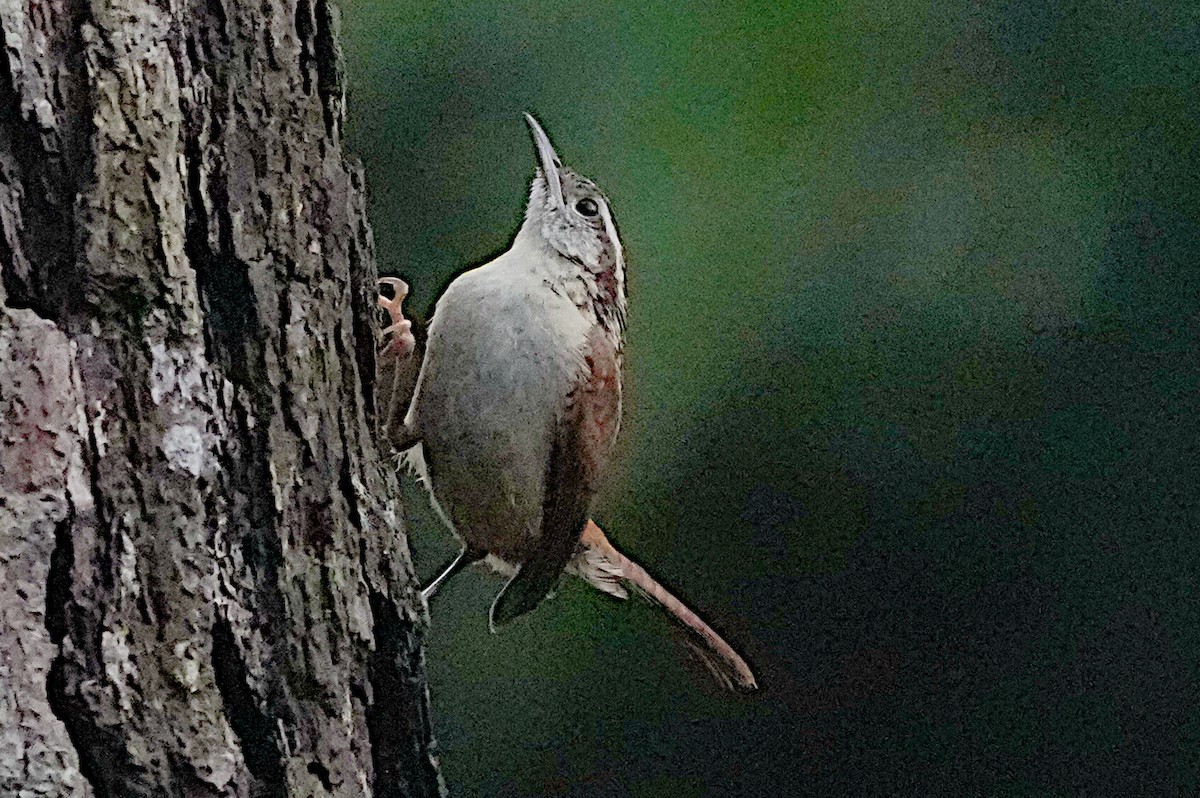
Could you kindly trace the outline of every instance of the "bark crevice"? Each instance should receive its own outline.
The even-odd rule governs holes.
[[[276,721],[258,705],[258,700],[248,685],[249,676],[229,623],[221,618],[214,624],[212,655],[216,683],[223,701],[225,713],[238,740],[243,759],[254,780],[252,795],[256,798],[281,798],[287,794],[283,758],[276,741]]]
[[[370,601],[374,630],[374,647],[369,660],[369,677],[373,699],[367,713],[375,772],[375,794],[381,798],[421,797],[436,798],[440,795],[440,784],[432,751],[433,739],[422,732],[432,727],[427,706],[421,699],[425,688],[422,680],[410,665],[421,656],[419,640],[411,625],[404,622],[394,601],[382,593],[371,590]],[[421,776],[419,780],[413,778],[414,774]]]
[[[10,40],[16,32],[11,26],[0,25],[0,262],[6,266],[0,270],[9,308],[30,308],[43,317],[58,322],[80,308],[82,298],[74,199],[87,180],[91,169],[89,97],[85,89],[82,32],[90,16],[87,0],[65,0],[62,17],[50,17],[53,27],[44,31],[47,60],[62,66],[54,71],[31,56],[23,42]],[[44,84],[45,96],[31,96],[30,83]]]
[[[340,122],[344,115],[343,110],[342,64],[340,50],[337,46],[337,22],[336,11],[328,0],[315,0],[315,15],[316,27],[314,39],[316,54],[317,88],[321,100],[326,130],[331,139],[337,141],[340,136]]]
[[[87,721],[89,706],[68,689],[67,662],[59,657],[53,662],[47,681],[47,692],[51,707],[66,729],[79,760],[79,770],[90,786],[96,798],[149,798],[156,794],[154,785],[145,781],[145,774],[138,771],[125,748],[124,741],[117,731],[101,727]]]

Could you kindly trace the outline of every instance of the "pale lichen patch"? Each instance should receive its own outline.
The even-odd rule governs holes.
[[[132,711],[134,696],[130,694],[136,690],[136,686],[139,681],[138,669],[133,660],[129,640],[129,628],[122,626],[115,626],[111,629],[104,630],[101,636],[101,648],[104,664],[104,670],[109,684],[116,690],[121,708],[127,712]]]
[[[151,397],[154,403],[160,405],[167,399],[175,398],[181,403],[188,403],[205,396],[203,375],[206,367],[201,347],[197,345],[188,350],[168,349],[164,343],[156,342],[150,348],[152,361],[151,366],[150,385]]]
[[[208,454],[203,434],[194,426],[183,424],[175,424],[168,429],[162,438],[161,449],[171,470],[186,471],[196,477],[201,476],[207,469]]]
[[[201,689],[200,678],[200,664],[192,653],[192,640],[181,640],[174,645],[174,653],[177,660],[174,675],[179,684],[185,688],[189,693],[195,693]]]

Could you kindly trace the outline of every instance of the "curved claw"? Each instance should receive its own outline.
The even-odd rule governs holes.
[[[391,277],[378,278],[377,284],[391,286],[394,296],[390,299],[380,293],[378,300],[378,305],[388,311],[394,324],[403,318],[401,307],[402,302],[409,292],[409,286],[402,279]]]
[[[411,330],[411,322],[403,318],[402,303],[409,291],[409,287],[403,280],[393,277],[385,277],[378,280],[378,284],[390,286],[393,291],[393,297],[389,298],[380,293],[377,300],[379,306],[387,312],[392,324],[383,330],[383,335],[389,339],[383,351],[397,357],[404,357],[415,351],[415,339]]]

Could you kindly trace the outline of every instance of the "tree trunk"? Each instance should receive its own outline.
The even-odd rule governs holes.
[[[0,618],[0,794],[13,795],[178,796],[439,795],[420,639],[425,620],[415,593],[391,469],[375,447],[375,264],[360,172],[342,155],[343,96],[336,16],[324,0],[0,0]]]

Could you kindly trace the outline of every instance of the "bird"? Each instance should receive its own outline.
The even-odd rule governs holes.
[[[626,599],[632,591],[664,609],[688,634],[688,641],[724,687],[756,690],[756,678],[746,661],[690,608],[613,545],[590,516],[590,505],[619,431],[622,402],[622,363],[628,303],[624,252],[609,200],[593,181],[565,166],[536,117],[525,113],[538,159],[523,221],[507,252],[454,278],[438,300],[428,327],[424,356],[419,356],[411,325],[400,307],[408,288],[399,278],[381,278],[393,294],[380,293],[378,303],[389,314],[381,357],[393,366],[392,406],[384,412],[384,436],[429,490],[434,508],[464,546],[461,552],[422,592],[427,602],[452,575],[481,559],[511,577],[491,606],[489,620],[492,631],[533,610],[555,589],[564,573],[576,575],[610,596]]]

